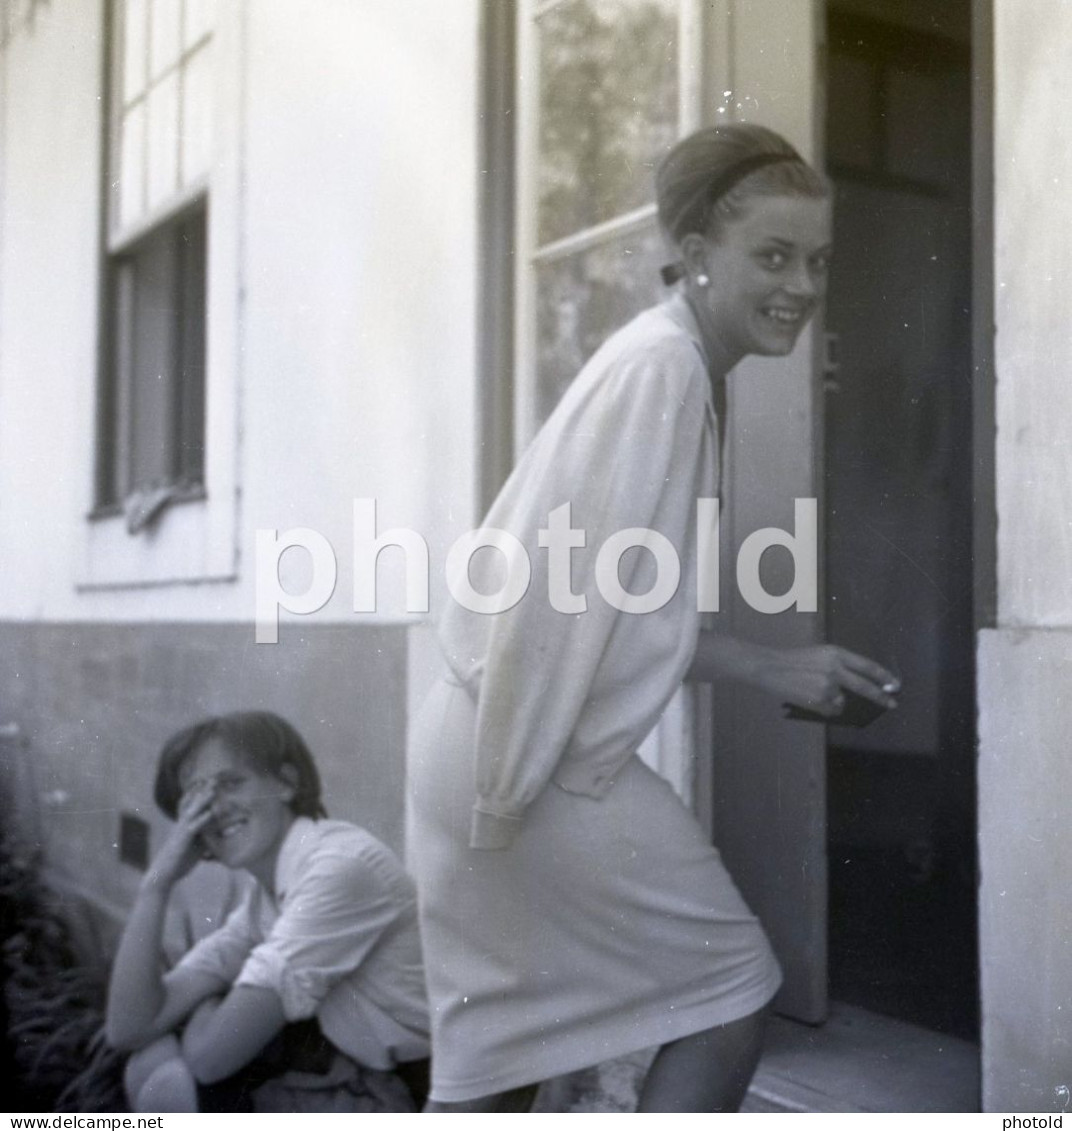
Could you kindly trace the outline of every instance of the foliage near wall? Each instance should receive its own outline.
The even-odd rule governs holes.
[[[122,1057],[105,1045],[102,1028],[106,981],[101,955],[88,953],[90,947],[70,915],[72,909],[41,881],[38,856],[9,835],[0,840],[0,922],[2,929],[3,996],[0,1017],[4,1024],[3,1062],[9,1087],[5,1100],[16,1110],[68,1112],[113,1112],[125,1110],[122,1088]]]

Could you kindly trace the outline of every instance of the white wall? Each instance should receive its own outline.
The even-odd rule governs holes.
[[[85,388],[96,379],[96,299],[100,137],[101,9],[99,3],[58,3],[36,9],[32,23],[16,28],[3,56],[2,158],[0,162],[0,458],[0,616],[40,617],[71,602],[70,568],[90,469],[73,457],[73,440],[92,424],[78,415]]]
[[[10,42],[5,56],[0,310],[0,619],[93,620],[253,620],[253,529],[310,526],[327,536],[339,555],[339,584],[331,604],[316,619],[358,621],[350,611],[351,497],[377,497],[381,528],[402,524],[418,530],[435,546],[471,523],[476,275],[477,6],[474,0],[316,0],[258,0],[245,6],[244,58],[222,62],[242,69],[244,88],[239,162],[242,224],[237,287],[242,301],[237,343],[239,499],[237,529],[238,581],[77,592],[75,583],[91,474],[87,453],[96,365],[101,8],[85,0],[50,0]],[[390,613],[390,574],[386,568],[380,608]]]
[[[1068,812],[1071,783],[1072,714],[1067,705],[1067,690],[1072,684],[1072,640],[1067,632],[1026,632],[1014,630],[984,632],[980,656],[981,751],[979,773],[982,883],[980,897],[984,1110],[1014,1112],[1065,1112],[1072,1083],[1072,911],[1069,904],[1068,862],[1072,859],[1072,824]]]
[[[998,502],[1000,518],[999,613],[1002,624],[1072,628],[1072,445],[1069,441],[1069,422],[1072,418],[1072,333],[1068,300],[1072,285],[1072,77],[1068,64],[1072,43],[1072,7],[1063,0],[1034,0],[1027,4],[1001,0],[997,3],[996,116],[996,301],[998,368]]]
[[[275,0],[251,7],[248,223],[249,227],[245,436],[249,474],[243,509],[243,527],[311,526],[330,536],[341,561],[335,610],[348,615],[352,496],[377,498],[380,529],[403,524],[440,543],[451,519],[470,520],[475,392],[477,15],[475,3],[322,0],[314,5]],[[384,558],[382,607],[390,601],[391,560]]]
[[[982,955],[984,1104],[986,1111],[1065,1111],[1072,1082],[1072,905],[1067,897],[1072,831],[1067,799],[1072,795],[1072,448],[1068,435],[1072,411],[1072,341],[1067,300],[1072,288],[1072,74],[1067,64],[1072,45],[1072,7],[1062,0],[995,0],[995,219],[999,625],[981,634],[979,657],[980,747],[980,928]]]

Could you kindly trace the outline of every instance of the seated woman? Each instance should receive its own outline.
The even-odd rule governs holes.
[[[135,1111],[252,1110],[251,1093],[266,1081],[293,1069],[345,1078],[347,1066],[396,1073],[407,1086],[398,1093],[419,1111],[427,1086],[429,1045],[427,1008],[413,883],[394,854],[371,834],[353,824],[325,819],[317,770],[303,739],[286,720],[264,711],[209,718],[172,736],[161,752],[154,792],[156,803],[176,824],[147,870],[120,942],[110,984],[106,1029],[111,1045],[131,1053],[126,1083]],[[250,873],[256,881],[250,895],[217,931],[202,940],[170,971],[162,972],[160,958],[167,900],[176,882],[204,857]]]

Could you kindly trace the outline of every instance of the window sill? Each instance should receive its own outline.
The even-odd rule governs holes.
[[[121,508],[101,508],[88,515],[84,528],[84,554],[76,580],[78,590],[154,586],[197,582],[233,580],[237,576],[236,555],[233,533],[233,510],[213,502],[201,491],[192,491],[188,494],[172,499],[152,523],[131,535]]]
[[[175,507],[194,502],[204,502],[207,498],[204,486],[200,484],[179,486],[169,499],[166,511],[170,511]],[[87,521],[92,523],[125,516],[125,511],[123,503],[117,502],[97,504],[86,516]]]

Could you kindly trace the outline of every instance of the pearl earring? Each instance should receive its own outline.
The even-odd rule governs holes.
[[[710,284],[710,279],[706,274],[701,273],[696,276],[696,283],[699,287],[704,288],[708,287]]]

